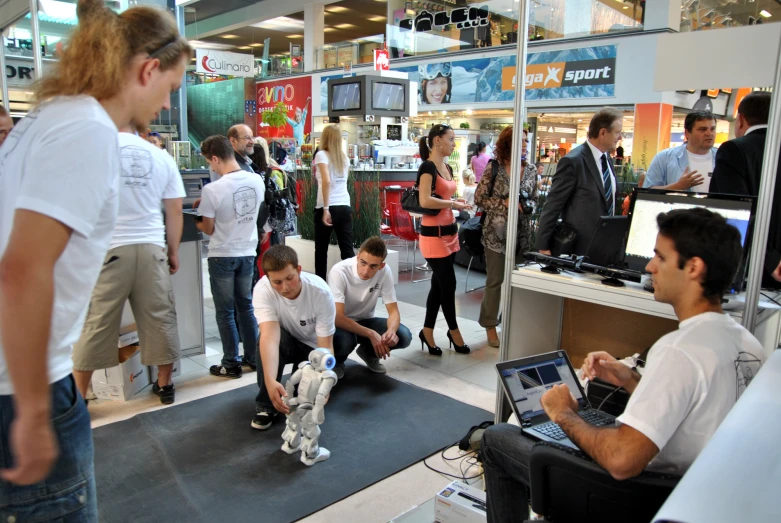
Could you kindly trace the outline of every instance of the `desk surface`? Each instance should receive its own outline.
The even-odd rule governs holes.
[[[644,290],[642,285],[634,282],[625,282],[625,287],[612,287],[602,284],[603,277],[588,273],[562,272],[558,274],[543,273],[538,266],[526,266],[512,271],[512,287],[526,289],[573,299],[675,320],[677,319],[671,305],[658,302],[654,299],[653,293]],[[725,310],[739,322],[742,318],[742,307],[745,302],[745,293],[729,297],[732,305],[739,305],[738,310]],[[758,323],[764,320],[775,309],[781,308],[771,302],[762,300],[760,304]]]
[[[781,351],[775,350],[715,433],[656,516],[654,522],[672,521],[690,523],[781,522],[781,505],[778,500],[778,489],[781,484],[781,472],[778,441],[781,436]]]

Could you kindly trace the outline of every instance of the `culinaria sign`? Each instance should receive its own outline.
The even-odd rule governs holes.
[[[254,77],[255,67],[253,55],[203,49],[196,49],[196,72],[215,75],[226,75],[244,77]]]

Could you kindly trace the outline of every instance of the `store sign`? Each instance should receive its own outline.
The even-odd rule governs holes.
[[[386,71],[390,69],[390,63],[389,54],[386,49],[374,49],[374,71]]]
[[[302,143],[305,136],[311,132],[311,122],[308,117],[310,113],[311,89],[311,76],[268,82],[261,82],[256,84],[256,96],[258,116],[257,120],[258,124],[257,135],[265,137],[294,137]],[[287,125],[278,129],[274,129],[262,124],[262,113],[273,109],[280,102],[284,103],[287,110]]]
[[[440,28],[450,25],[454,25],[458,29],[467,29],[481,26],[485,26],[489,24],[489,10],[487,5],[480,7],[465,7],[433,13],[426,10],[422,11],[413,18],[408,18],[402,19],[399,23],[399,27],[403,29],[413,30],[417,32],[427,32],[432,31],[435,27]]]
[[[560,87],[615,84],[615,58],[594,60],[586,60],[571,62],[559,62],[548,64],[535,64],[527,66],[525,81],[525,89],[555,88]],[[507,67],[502,70],[502,90],[514,90],[516,82],[516,67]]]
[[[29,59],[6,56],[6,77],[9,88],[30,87],[37,79],[33,65],[33,59]],[[48,72],[52,66],[51,62],[44,61],[43,64],[44,73]]]
[[[254,77],[255,71],[255,64],[253,55],[203,49],[196,49],[196,72],[215,75],[225,75],[241,77]]]

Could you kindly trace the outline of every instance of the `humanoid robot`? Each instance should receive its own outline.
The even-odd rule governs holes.
[[[332,370],[336,363],[334,356],[327,349],[319,348],[310,352],[308,360],[299,364],[298,370],[291,376],[286,385],[287,397],[282,400],[290,409],[282,437],[285,442],[281,447],[284,452],[291,454],[301,450],[301,462],[308,466],[328,459],[331,452],[319,446],[318,441],[321,432],[319,427],[324,421],[324,406],[331,390],[337,381],[336,373]],[[298,395],[293,398],[296,384],[298,387]]]

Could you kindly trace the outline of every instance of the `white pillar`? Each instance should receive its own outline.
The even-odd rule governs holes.
[[[304,43],[303,47],[304,57],[304,71],[312,71],[318,68],[323,68],[322,47],[324,44],[324,5],[320,4],[308,5],[304,10]]]
[[[675,31],[680,31],[681,17],[681,0],[654,0],[646,2],[646,8],[644,20],[644,29],[648,30],[661,29],[672,29]]]

